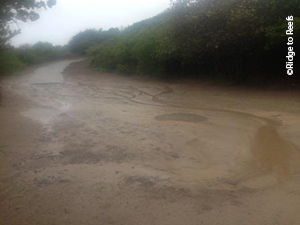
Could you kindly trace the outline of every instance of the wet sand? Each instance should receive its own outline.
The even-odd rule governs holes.
[[[300,224],[300,143],[300,96],[298,92],[266,91],[232,87],[222,87],[209,84],[185,81],[165,82],[96,72],[86,68],[86,62],[63,61],[47,65],[22,75],[2,80],[2,100],[0,107],[0,224],[10,225],[29,224],[51,224],[94,225],[103,224],[146,225],[150,224],[181,225],[217,224],[232,225],[296,225]]]

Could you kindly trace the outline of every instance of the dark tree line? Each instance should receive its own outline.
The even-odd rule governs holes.
[[[99,70],[119,72],[125,74],[143,74],[154,77],[185,78],[190,76],[240,84],[256,83],[261,84],[267,84],[276,81],[289,85],[299,85],[299,57],[294,57],[295,72],[293,76],[287,76],[285,67],[287,51],[287,37],[285,33],[288,26],[286,19],[287,16],[293,15],[294,34],[293,34],[296,56],[299,48],[300,30],[300,0],[173,0],[169,9],[154,17],[140,22],[121,30],[114,28],[106,31],[102,30],[88,30],[81,32],[72,38],[67,48],[55,47],[50,44],[42,43],[32,46],[23,46],[17,49],[11,48],[7,51],[0,50],[0,73],[5,73],[24,64],[32,64],[68,55],[67,50],[79,55],[88,54],[91,58],[91,65]],[[36,9],[52,7],[56,0],[0,0],[0,49],[6,49],[8,40],[20,32],[16,24],[20,21],[36,20],[38,16]]]
[[[226,1],[218,0],[202,0],[194,1],[188,0],[186,1],[175,1],[173,5],[173,14],[171,22],[171,38],[175,39],[177,49],[183,57],[183,61],[187,68],[195,68],[204,74],[210,73],[214,76],[218,76],[232,80],[238,83],[244,83],[252,80],[264,83],[270,80],[278,77],[287,78],[285,70],[285,66],[287,51],[287,37],[285,33],[287,26],[286,16],[294,15],[295,39],[299,39],[299,30],[300,20],[299,16],[300,12],[300,0],[294,0],[289,1],[281,0],[230,0]]]
[[[294,15],[294,46],[295,50],[299,49],[300,5],[300,0],[198,0],[174,0],[171,5],[170,9],[155,17],[135,24],[122,31],[116,33],[107,39],[103,38],[101,33],[90,35],[86,32],[76,36],[70,44],[74,50],[76,45],[82,46],[85,38],[86,51],[92,56],[92,65],[103,70],[132,74],[136,73],[154,76],[185,77],[190,74],[199,77],[205,77],[216,80],[225,80],[240,84],[251,82],[265,84],[276,79],[291,83],[296,82],[299,76],[288,77],[285,70],[285,66],[287,51],[287,37],[285,33],[287,26],[286,16]],[[296,57],[295,68],[299,70],[300,66]],[[75,40],[80,36],[86,36],[80,41]]]

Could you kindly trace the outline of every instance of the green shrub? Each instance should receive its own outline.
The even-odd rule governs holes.
[[[5,75],[10,74],[23,68],[26,66],[31,65],[47,62],[51,61],[65,58],[71,56],[66,46],[54,46],[49,43],[40,42],[32,46],[30,45],[25,45],[18,47],[20,48],[15,48],[11,47],[6,50],[0,52],[0,74]]]
[[[299,45],[297,41],[300,37],[298,26],[300,22],[300,7],[299,0],[284,1],[280,0],[269,1],[259,0],[232,0],[228,1],[220,0],[174,0],[170,9],[155,17],[137,23],[121,31],[115,36],[100,41],[100,33],[94,42],[89,42],[88,53],[92,58],[92,66],[105,71],[115,71],[128,74],[145,74],[151,76],[180,77],[190,75],[237,83],[255,82],[260,83],[270,80],[275,76],[284,80],[295,79],[300,80],[298,75],[288,79],[285,68],[287,49],[287,37],[285,33],[287,26],[286,16],[294,15],[294,49],[298,49]],[[258,77],[252,74],[264,74]]]
[[[113,28],[111,29],[106,31],[100,30],[89,29],[85,31],[79,33],[72,38],[68,45],[71,52],[75,54],[81,55],[85,55],[90,47],[106,42],[106,41],[118,36],[119,32],[120,32],[118,28]]]
[[[0,75],[8,75],[18,71],[25,67],[25,64],[18,58],[13,49],[8,49],[10,50],[0,51]]]
[[[32,46],[28,45],[23,45],[16,49],[17,54],[21,61],[28,65],[42,63],[49,61],[63,58],[68,56],[69,54],[67,50],[67,47],[57,46],[53,46],[52,44],[45,42],[40,42]]]

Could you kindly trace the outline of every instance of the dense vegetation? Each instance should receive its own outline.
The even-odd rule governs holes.
[[[7,75],[19,70],[25,66],[60,58],[66,55],[66,49],[63,47],[55,47],[48,43],[38,43],[32,46],[22,46],[19,48],[10,47],[9,42],[14,36],[18,35],[21,31],[18,25],[21,22],[34,21],[39,18],[39,13],[41,8],[45,9],[50,8],[56,4],[56,0],[1,0],[0,5],[0,75]]]
[[[23,68],[25,65],[17,56],[16,52],[14,49],[10,49],[8,50],[4,50],[0,51],[0,76],[11,74]]]
[[[287,76],[285,68],[287,49],[287,37],[285,33],[288,26],[286,16],[294,15],[294,48],[299,50],[300,0],[198,0],[177,0],[172,2],[171,8],[158,16],[135,24],[110,36],[105,36],[103,31],[88,31],[77,35],[70,44],[73,49],[81,53],[87,52],[92,58],[92,66],[107,71],[116,71],[129,74],[145,74],[154,76],[183,77],[190,75],[201,77],[209,77],[215,80],[225,80],[237,83],[247,83],[252,82],[265,83],[275,79],[282,79],[288,82],[293,82],[298,76]]]
[[[64,58],[70,56],[70,54],[67,47],[57,46],[53,46],[51,43],[40,42],[34,45],[24,45],[17,48],[11,47],[6,47],[6,49],[0,51],[0,75],[7,75],[17,71],[27,66],[50,61]]]
[[[91,47],[97,45],[105,43],[107,41],[112,39],[117,36],[120,32],[118,28],[112,28],[107,31],[90,29],[79,33],[73,37],[69,43],[69,50],[75,54],[81,55],[85,55],[87,50]]]
[[[21,46],[15,50],[18,57],[21,61],[28,65],[37,64],[64,58],[68,56],[69,56],[68,50],[67,46],[53,46],[52,44],[45,42],[40,42],[32,46],[29,45],[25,45]]]
[[[0,48],[0,74],[9,73],[24,66],[61,58],[67,55],[68,50],[78,55],[89,54],[92,66],[103,71],[118,72],[125,74],[144,74],[154,77],[185,78],[191,75],[202,78],[207,78],[219,81],[228,81],[240,84],[245,83],[256,83],[265,84],[271,81],[279,80],[289,84],[294,84],[300,80],[298,75],[286,76],[287,37],[285,33],[288,27],[286,17],[293,14],[294,35],[293,33],[295,51],[299,50],[300,28],[300,0],[173,0],[170,9],[150,19],[139,22],[122,30],[115,28],[106,31],[102,30],[88,30],[81,32],[72,38],[68,47],[55,47],[48,43],[39,43],[33,46],[22,46],[18,48]],[[17,17],[26,20],[33,20],[38,17],[34,10],[41,7],[46,7],[46,2],[50,8],[56,1],[27,1],[14,0],[14,2],[21,2],[30,8],[30,4],[35,4],[31,13],[22,15],[22,9],[17,5],[20,15],[16,14],[10,18]],[[295,57],[294,62],[295,72],[299,70],[299,60]],[[9,21],[1,18],[1,26],[5,29],[4,24]],[[12,7],[8,0],[2,4],[2,11],[4,5]],[[8,31],[2,35],[14,35],[13,31]]]

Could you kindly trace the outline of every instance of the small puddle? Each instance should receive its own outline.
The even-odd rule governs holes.
[[[276,128],[269,125],[260,128],[257,133],[255,139],[255,143],[253,151],[257,166],[260,170],[265,171],[272,171],[277,173],[277,178],[280,180],[284,179],[288,177],[290,173],[290,168],[289,168],[291,152],[291,147],[288,142],[283,139],[279,134]]]
[[[177,121],[193,123],[200,123],[204,121],[207,121],[207,117],[202,116],[194,114],[176,113],[172,114],[169,114],[157,116],[156,115],[155,119],[161,121]]]

